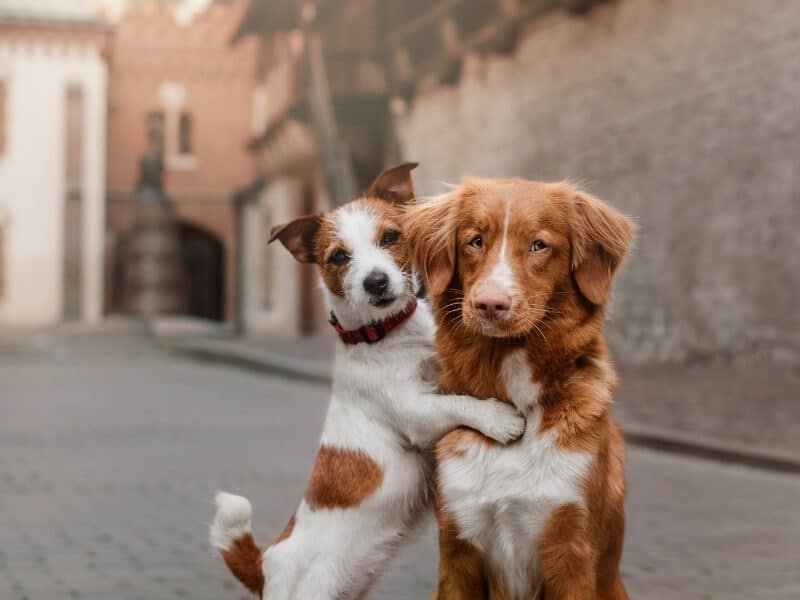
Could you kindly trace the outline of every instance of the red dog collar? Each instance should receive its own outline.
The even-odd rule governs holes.
[[[410,317],[415,311],[417,307],[417,301],[413,296],[411,300],[408,304],[401,312],[392,315],[381,321],[370,323],[354,330],[345,330],[341,325],[332,311],[331,316],[329,321],[340,337],[345,344],[354,345],[363,342],[369,344],[373,344],[381,340],[394,329]]]

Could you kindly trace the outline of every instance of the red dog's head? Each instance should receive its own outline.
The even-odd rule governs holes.
[[[425,278],[431,298],[445,321],[458,320],[469,332],[488,337],[525,337],[555,322],[576,321],[606,304],[612,279],[630,244],[634,229],[632,222],[618,211],[567,183],[546,183],[516,180],[469,180],[449,194],[409,208],[404,223],[415,262]]]

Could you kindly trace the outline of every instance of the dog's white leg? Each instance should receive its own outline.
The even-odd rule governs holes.
[[[442,395],[431,393],[423,393],[401,403],[397,408],[397,418],[400,429],[405,432],[413,444],[423,446],[433,443],[450,431],[462,425],[470,427],[503,444],[518,439],[524,433],[526,424],[524,417],[511,405],[492,399],[480,400],[471,396],[459,395]]]
[[[281,543],[273,546],[265,550],[263,567],[265,574],[269,573],[264,592],[264,600],[291,600],[298,597],[296,588],[304,578],[310,564],[319,559],[312,550],[303,552],[302,544],[298,545],[294,539],[290,538]]]
[[[334,573],[320,569],[315,569],[314,571],[307,574],[298,585],[292,598],[304,598],[335,599],[350,600],[350,597],[340,594],[341,583],[337,585]]]

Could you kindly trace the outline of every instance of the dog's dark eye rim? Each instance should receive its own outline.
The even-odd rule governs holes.
[[[482,235],[479,234],[474,236],[469,240],[468,245],[479,249],[483,247],[483,240]]]
[[[398,241],[402,233],[398,230],[388,230],[383,233],[380,242],[380,246],[385,247],[390,246]]]
[[[539,239],[535,239],[531,244],[530,249],[533,252],[539,252],[547,249],[548,247],[547,243],[543,240]]]
[[[341,265],[347,263],[351,257],[342,249],[337,249],[329,255],[328,262],[337,265]]]

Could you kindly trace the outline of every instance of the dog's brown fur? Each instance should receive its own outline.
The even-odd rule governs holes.
[[[231,547],[221,553],[224,561],[234,576],[250,591],[255,594],[261,595],[264,585],[264,576],[261,566],[263,551],[256,543],[251,533],[247,533],[233,541]]]
[[[310,481],[304,497],[313,511],[322,508],[347,508],[358,505],[373,494],[380,486],[383,480],[383,472],[380,466],[371,458],[362,452],[349,449],[328,446],[323,444],[318,451]]]
[[[572,503],[555,509],[539,538],[530,542],[538,547],[538,577],[533,579],[529,597],[585,599],[598,598],[619,600],[628,598],[618,572],[624,533],[624,442],[609,412],[617,380],[602,333],[605,308],[614,274],[630,244],[634,228],[628,217],[566,183],[549,184],[518,180],[470,180],[449,195],[410,208],[404,221],[405,231],[412,244],[413,259],[425,277],[438,322],[437,349],[442,365],[441,391],[510,400],[500,375],[503,361],[511,351],[524,348],[535,382],[539,384],[543,415],[539,431],[554,430],[559,447],[590,453],[594,458],[593,467],[583,486],[586,510]],[[502,572],[490,572],[479,550],[458,537],[458,526],[440,497],[437,512],[440,528],[439,600],[487,598],[509,599]],[[496,261],[505,211],[509,210],[507,256],[518,287],[507,322],[488,326],[477,317],[474,305],[475,290],[485,281],[488,267]],[[439,461],[456,455],[471,444],[483,443],[483,437],[463,428],[444,437],[436,447]],[[533,252],[534,239],[547,243],[545,251]],[[482,235],[480,247],[473,240]]]

